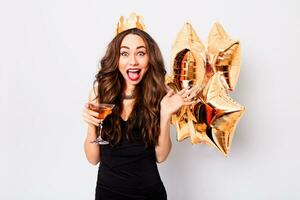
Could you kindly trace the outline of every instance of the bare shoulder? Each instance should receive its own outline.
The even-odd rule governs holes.
[[[96,82],[91,89],[89,93],[88,101],[92,103],[98,104],[96,103],[98,103],[98,97],[97,99],[98,95],[98,83]]]

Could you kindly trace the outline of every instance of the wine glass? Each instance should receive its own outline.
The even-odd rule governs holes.
[[[88,106],[89,109],[99,113],[97,117],[99,120],[100,118],[100,122],[98,130],[98,136],[96,140],[91,143],[106,144],[110,143],[106,141],[101,138],[101,133],[103,125],[103,122],[106,117],[112,113],[112,109],[113,109],[115,105],[113,104],[109,104],[101,103],[96,105],[89,103]]]

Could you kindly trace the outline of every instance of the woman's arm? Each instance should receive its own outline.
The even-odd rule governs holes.
[[[160,104],[161,105],[160,118],[160,135],[158,140],[158,144],[155,148],[156,154],[156,159],[158,163],[165,161],[171,149],[172,145],[170,137],[170,121],[172,114],[179,110],[182,106],[187,106],[197,102],[195,101],[191,101],[196,95],[193,91],[192,89],[184,89],[175,94],[175,93],[171,88],[166,95],[165,95]]]
[[[87,159],[91,164],[96,165],[100,162],[100,148],[98,144],[96,143],[92,143],[92,141],[95,141],[97,137],[96,136],[96,127],[93,125],[88,125],[87,135],[84,144],[84,148],[85,154]]]
[[[95,117],[99,114],[98,113],[90,110],[89,110],[86,105],[83,112],[83,117],[85,122],[87,122],[88,126],[86,138],[84,142],[84,148],[85,154],[87,159],[91,164],[96,165],[100,162],[100,146],[96,143],[92,142],[96,140],[97,136],[96,131],[97,133],[97,126],[98,126],[100,122],[101,121]],[[88,100],[90,103],[97,104],[96,94],[95,94],[93,89],[92,89],[89,95],[89,99]]]
[[[156,155],[156,159],[158,163],[165,161],[168,156],[172,146],[172,144],[170,136],[170,121],[171,115],[166,114],[161,112],[160,117],[160,135],[158,139],[158,144],[155,148]]]

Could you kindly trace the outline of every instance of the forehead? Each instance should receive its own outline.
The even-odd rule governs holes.
[[[144,40],[139,36],[134,34],[129,34],[125,36],[121,43],[121,47],[124,46],[131,48],[129,49],[134,49],[138,47],[142,46],[146,47]]]

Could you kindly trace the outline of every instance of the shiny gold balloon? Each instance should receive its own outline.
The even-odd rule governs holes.
[[[232,140],[236,126],[243,114],[246,109],[231,98],[230,98],[222,82],[222,77],[221,73],[215,73],[212,77],[202,92],[203,97],[202,101],[194,105],[193,111],[196,117],[196,122],[194,123],[197,134],[199,136],[200,140],[213,146],[226,155],[228,155],[231,146]]]
[[[208,61],[214,72],[220,72],[225,79],[227,84],[226,85],[229,90],[233,91],[237,82],[239,74],[240,68],[240,46],[239,41],[231,39],[219,23],[215,23],[212,29],[209,34],[208,41],[207,55]]]
[[[186,23],[181,31],[180,31],[172,48],[171,59],[171,76],[167,78],[167,84],[175,89],[181,90],[183,87],[187,87],[189,85],[194,85],[201,86],[205,73],[205,47],[200,40],[190,23]]]
[[[205,46],[201,42],[193,28],[190,23],[186,23],[181,31],[180,31],[172,48],[171,63],[172,63],[171,72],[171,76],[166,78],[166,84],[170,87],[176,91],[193,86],[196,92],[200,92],[201,86],[205,73]],[[193,121],[195,122],[196,120],[189,106],[183,106],[177,113],[172,116],[172,123],[176,125],[177,133],[177,140],[181,141],[190,136],[192,143],[199,143],[199,138],[190,133],[194,133]]]
[[[180,141],[190,137],[192,144],[203,143],[211,145],[217,149],[225,155],[228,155],[235,129],[246,108],[237,103],[229,97],[228,92],[234,89],[238,78],[240,66],[240,49],[239,42],[230,38],[219,23],[215,23],[209,35],[207,51],[191,25],[187,22],[179,33],[172,48],[171,63],[171,75],[166,77],[166,84],[176,91],[186,88],[192,87],[197,94],[198,102],[190,106],[184,106],[176,113],[172,117],[172,123],[176,126],[177,140]]]

